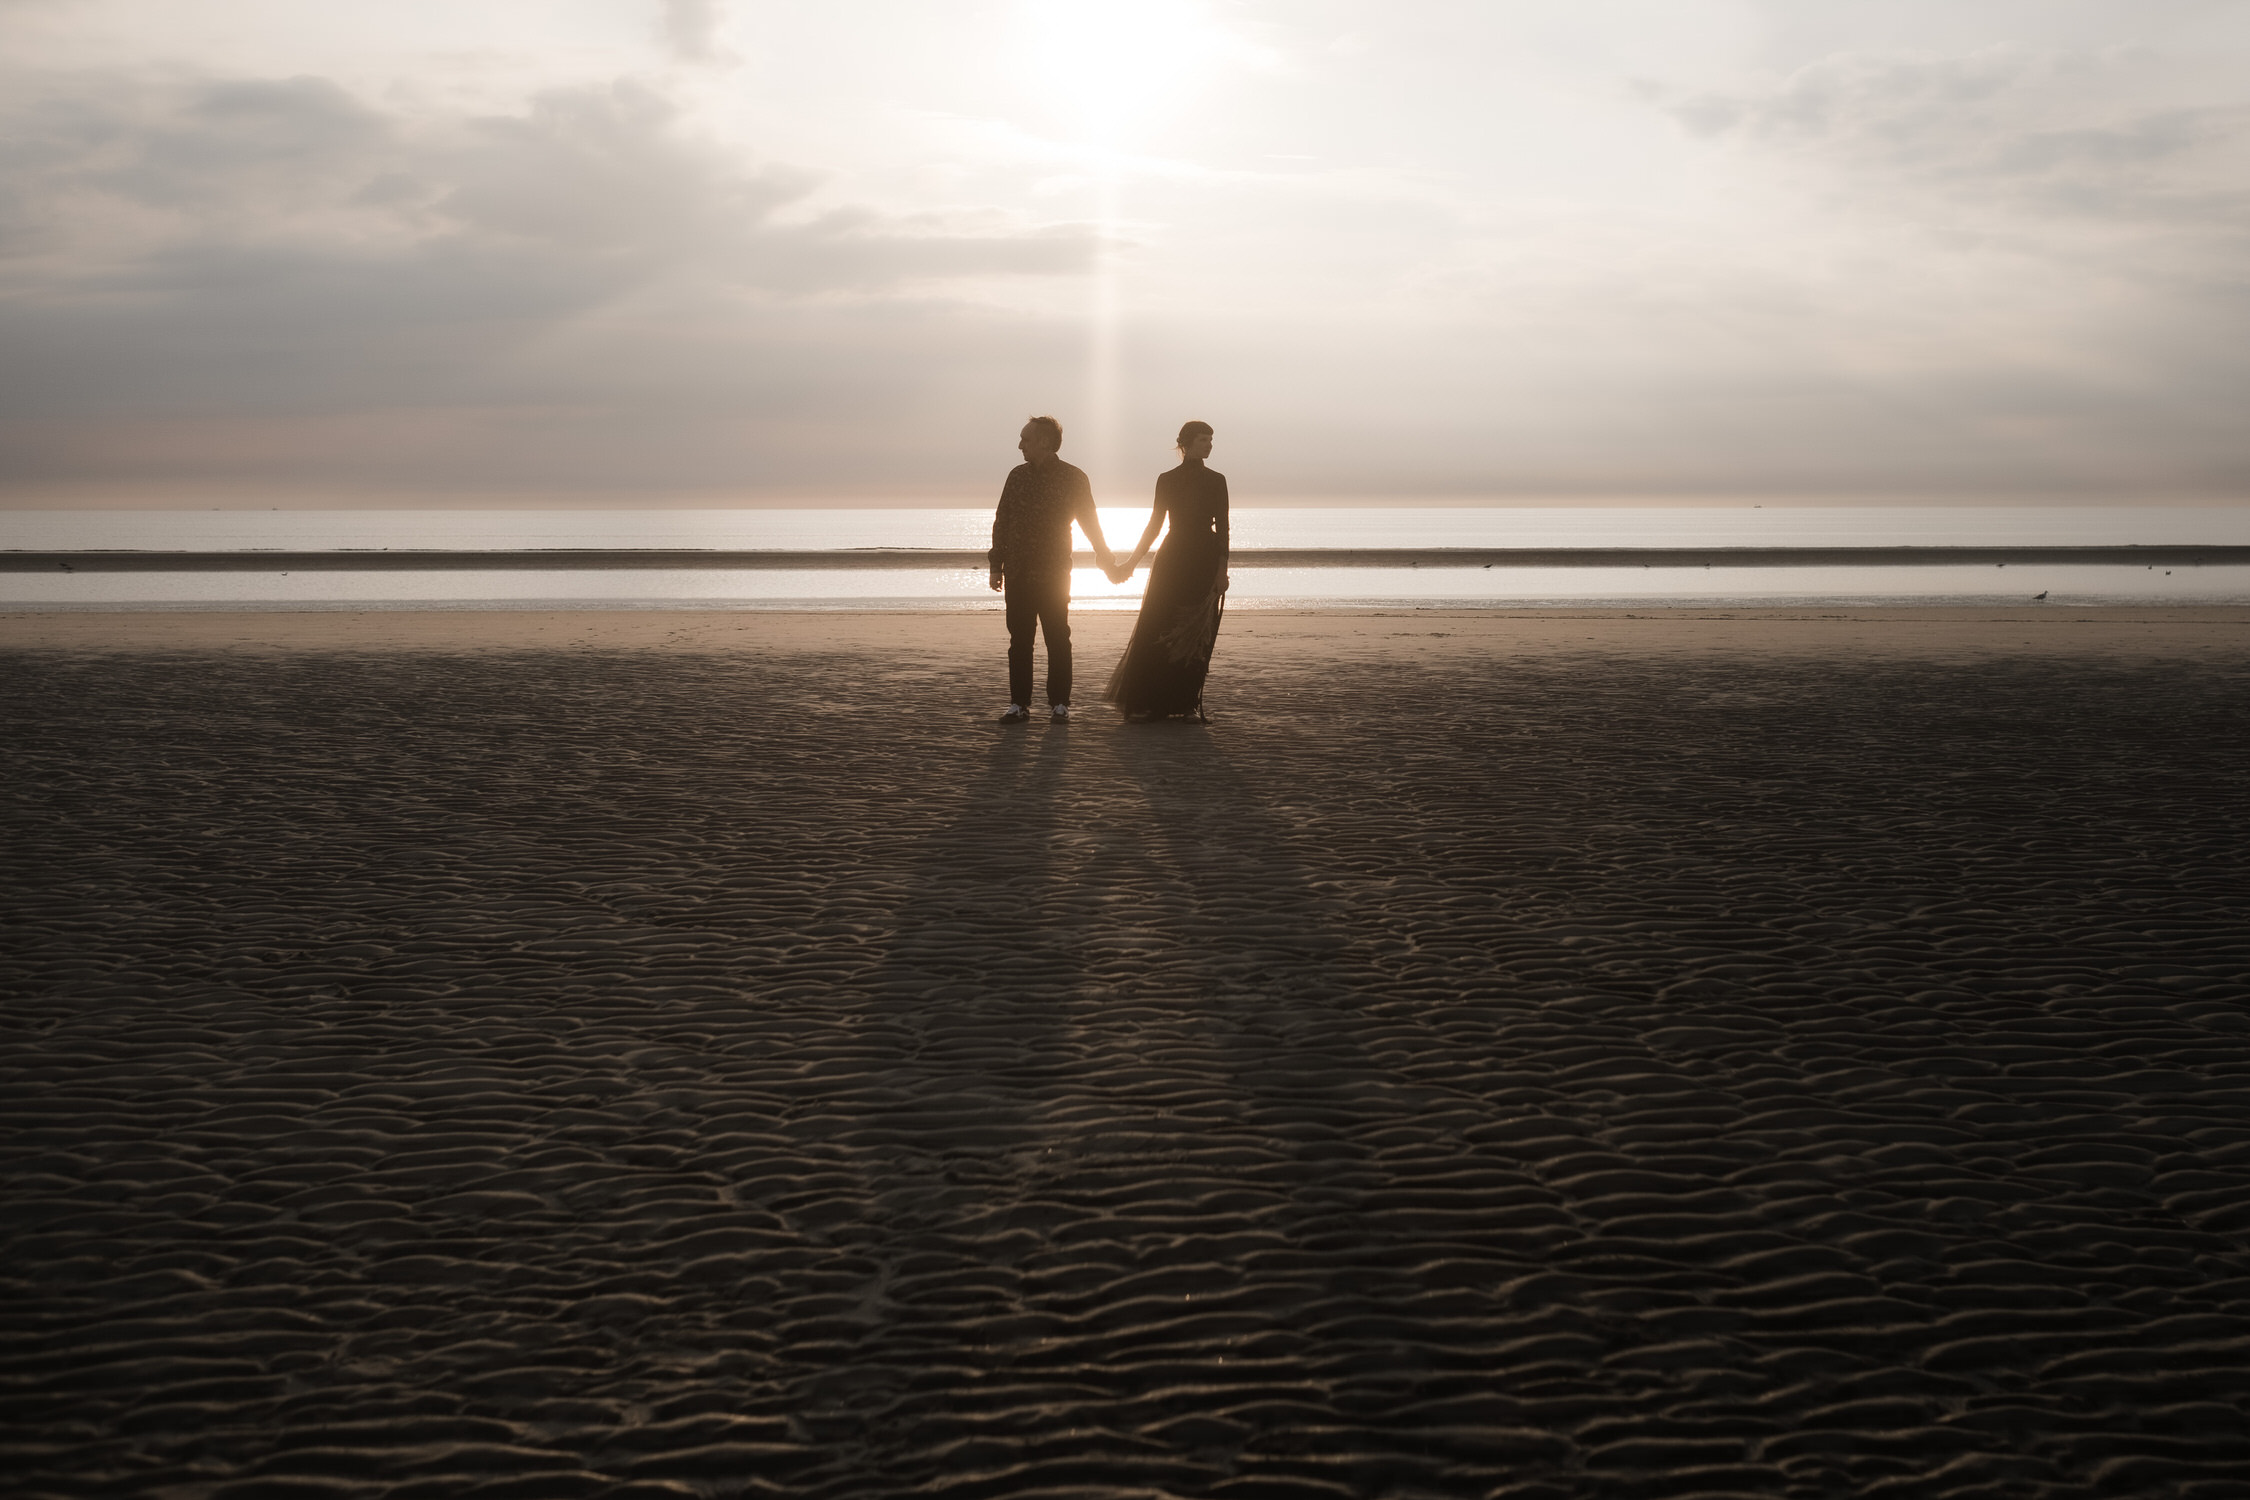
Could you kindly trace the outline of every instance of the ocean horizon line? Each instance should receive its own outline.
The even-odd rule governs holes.
[[[438,571],[539,569],[870,570],[983,568],[988,556],[982,549],[891,547],[785,549],[561,547],[557,548],[387,548],[182,550],[115,548],[56,550],[0,549],[0,573],[94,572]],[[1251,569],[1308,568],[1546,568],[1550,567],[1735,568],[2065,565],[2236,566],[2250,564],[2250,545],[2222,544],[1601,547],[1237,548],[1230,554],[1230,567]],[[1099,562],[1089,550],[1071,556],[1075,567],[1092,568]]]

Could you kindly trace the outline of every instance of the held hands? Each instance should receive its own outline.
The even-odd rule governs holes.
[[[1131,578],[1135,569],[1135,563],[1128,561],[1114,563],[1104,570],[1106,575],[1113,584],[1123,584]]]

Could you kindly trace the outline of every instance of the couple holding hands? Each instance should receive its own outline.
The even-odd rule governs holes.
[[[1053,417],[1039,416],[1025,423],[1017,445],[1025,461],[1009,473],[998,504],[989,559],[991,588],[1005,593],[1011,702],[1001,722],[1022,723],[1030,718],[1034,634],[1044,634],[1048,663],[1046,694],[1052,718],[1065,722],[1070,716],[1072,673],[1069,619],[1072,523],[1081,527],[1104,573],[1120,584],[1132,575],[1170,521],[1170,531],[1155,559],[1134,632],[1102,695],[1132,720],[1202,715],[1202,693],[1228,587],[1228,492],[1224,476],[1206,467],[1214,430],[1200,420],[1185,423],[1177,438],[1182,463],[1158,477],[1151,517],[1131,558],[1118,563],[1106,545],[1086,473],[1058,457],[1063,429]]]

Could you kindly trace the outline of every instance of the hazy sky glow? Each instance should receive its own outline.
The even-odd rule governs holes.
[[[821,7],[731,0],[0,0],[0,504],[956,503],[994,491],[1024,413],[1053,410],[1110,501],[1143,494],[1181,419],[1210,419],[1242,497],[1931,499],[2250,499],[2250,6],[2226,0],[1545,0],[987,0],[841,0]]]

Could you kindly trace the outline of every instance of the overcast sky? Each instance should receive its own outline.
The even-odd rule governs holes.
[[[1238,500],[1726,498],[1911,501],[2250,499],[2250,3],[2215,0],[833,0],[0,0],[0,504],[954,503],[994,492],[1023,415],[1052,411],[1109,502],[1139,500],[1184,418],[1212,421]]]

